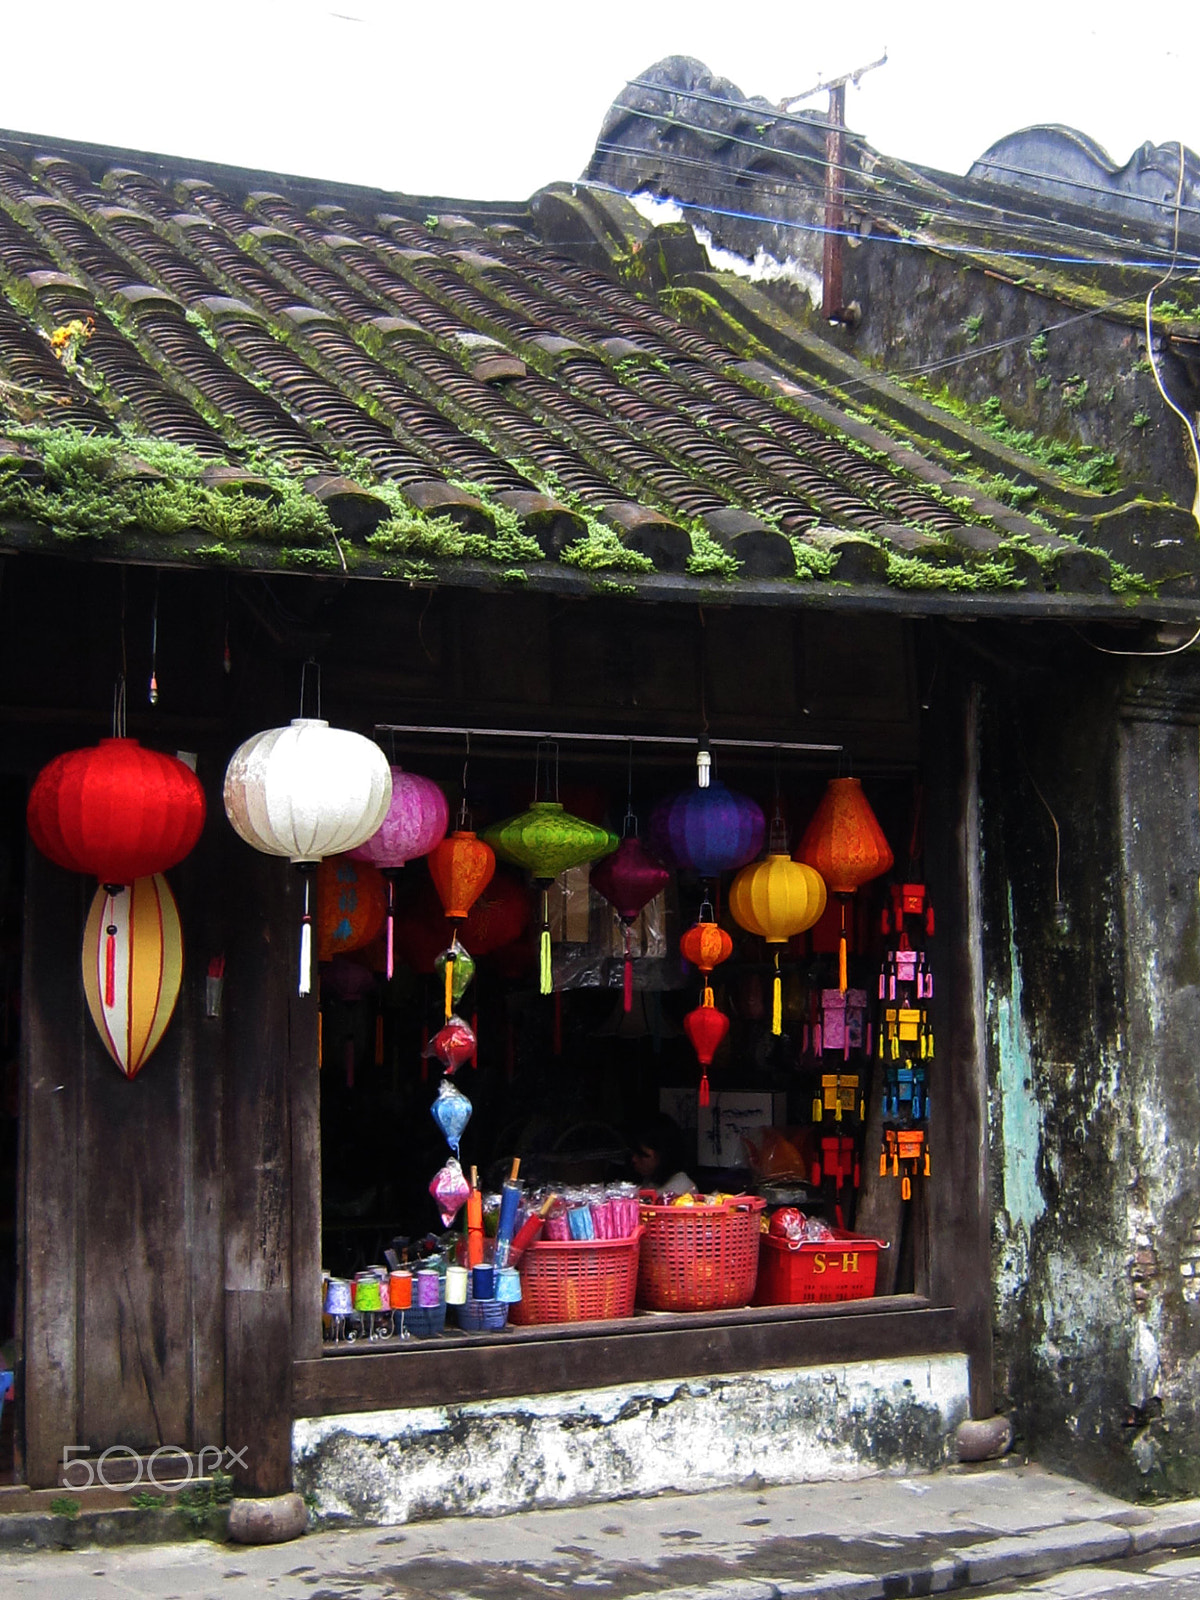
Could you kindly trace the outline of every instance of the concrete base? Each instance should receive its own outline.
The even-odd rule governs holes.
[[[856,1477],[884,1470],[928,1470],[953,1459],[953,1431],[969,1414],[967,1357],[944,1355],[669,1381],[517,1399],[297,1420],[292,1431],[295,1485],[310,1501],[317,1522],[398,1524],[422,1518],[517,1510],[675,1491],[708,1490],[752,1481],[773,1484]]]

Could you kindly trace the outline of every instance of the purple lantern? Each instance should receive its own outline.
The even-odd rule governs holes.
[[[648,851],[634,833],[625,837],[615,851],[594,866],[590,875],[590,883],[613,907],[624,926],[624,1011],[632,1010],[632,975],[631,926],[641,911],[662,889],[669,879],[669,873]]]
[[[409,861],[428,854],[445,836],[448,824],[448,805],[442,789],[430,779],[407,772],[395,765],[391,766],[392,800],[384,820],[377,832],[350,854],[352,859],[367,861],[382,870],[387,881],[388,902],[387,917],[387,977],[392,978],[394,965],[394,873]]]
[[[689,868],[703,878],[714,878],[721,872],[745,865],[760,853],[765,835],[765,817],[760,807],[749,797],[728,789],[725,784],[714,778],[706,788],[697,785],[658,804],[650,818],[650,843],[658,855],[680,867]]]

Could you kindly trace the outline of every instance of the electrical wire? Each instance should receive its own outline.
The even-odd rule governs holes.
[[[819,112],[804,114],[777,109],[762,101],[734,100],[696,90],[690,90],[657,83],[646,79],[637,78],[628,80],[625,87],[642,89],[656,93],[742,111],[773,122],[801,126],[808,130],[829,127],[828,119]],[[996,169],[1016,175],[1051,181],[1110,199],[1113,191],[1101,185],[999,163],[988,163]],[[1137,203],[1159,207],[1162,203],[1143,196],[1121,196]],[[619,99],[613,103],[613,110],[637,111]],[[1200,216],[1200,206],[1187,206],[1182,208],[1184,214]],[[730,137],[714,129],[700,129],[709,135],[723,138]],[[850,137],[870,149],[861,135],[850,133]],[[764,147],[776,154],[793,154],[768,145]],[[958,174],[944,174],[945,177],[959,179]]]
[[[1200,625],[1184,644],[1157,651],[1127,650],[1102,646],[1087,638],[1075,624],[1068,624],[1083,643],[1096,652],[1112,656],[1150,659],[1176,655],[1191,649],[1200,639]]]
[[[782,152],[817,169],[811,186],[784,176],[769,176],[752,166],[728,167],[704,158],[599,140],[595,148],[604,157],[642,158],[658,163],[665,169],[673,166],[690,167],[728,180],[718,189],[715,185],[707,191],[713,196],[726,192],[729,180],[749,179],[759,191],[769,189],[777,196],[811,197],[820,188],[826,163],[817,158]],[[891,210],[914,212],[919,226],[938,219],[961,231],[996,235],[996,219],[978,220],[937,204],[933,198],[914,185],[908,184],[920,198],[908,199],[898,194],[842,189],[842,200],[850,208],[871,212],[876,219],[890,221],[894,227],[906,225],[886,214]],[[1005,207],[1006,218],[1028,224],[1023,235],[1043,241],[1071,235],[1079,237],[1081,249],[1089,238],[1103,247],[1117,249],[1130,243],[1126,238],[1099,228],[1047,218]],[[994,213],[997,207],[955,196],[950,197],[959,205]],[[1147,253],[1157,253],[1163,262],[1170,257],[1170,249],[1141,241]],[[834,162],[833,170],[860,177],[859,169]],[[932,248],[939,248],[937,241],[925,241]]]

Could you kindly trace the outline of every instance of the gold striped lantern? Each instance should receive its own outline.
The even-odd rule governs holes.
[[[122,1073],[132,1081],[158,1045],[172,1017],[181,986],[183,959],[182,932],[176,901],[162,873],[135,879],[126,891],[114,895],[101,885],[93,898],[84,934],[81,963],[88,1008],[104,1046]]]

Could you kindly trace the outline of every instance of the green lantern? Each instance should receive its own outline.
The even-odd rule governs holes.
[[[447,1020],[464,995],[472,980],[475,972],[475,961],[455,935],[450,947],[435,958],[434,971],[445,987],[445,1008]]]
[[[548,889],[563,871],[597,860],[613,851],[619,842],[615,835],[566,811],[559,801],[535,800],[528,810],[496,825],[487,831],[485,838],[498,855],[528,870],[542,891],[541,992],[546,995],[552,991],[551,949],[549,923]]]

